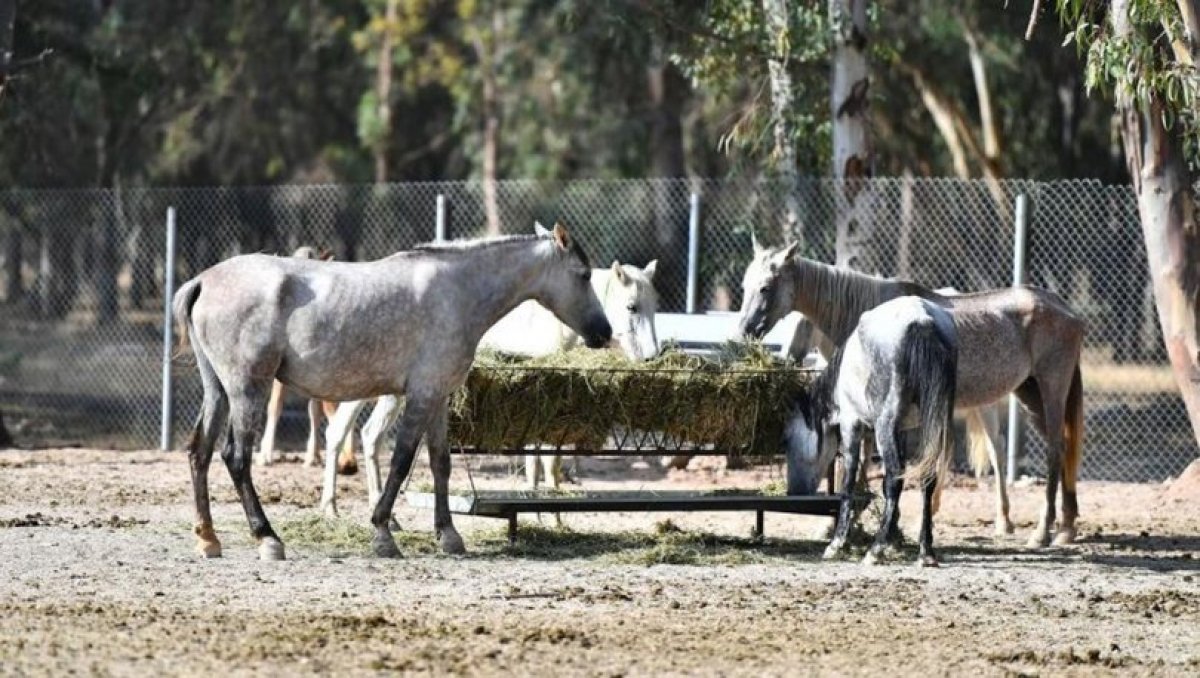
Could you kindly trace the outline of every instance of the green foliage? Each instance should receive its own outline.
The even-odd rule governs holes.
[[[1186,45],[1186,30],[1177,0],[1129,0],[1128,5],[1128,36],[1118,35],[1109,14],[1113,9],[1112,5],[1097,6],[1077,0],[1057,0],[1057,6],[1066,29],[1063,46],[1073,44],[1086,59],[1085,81],[1088,91],[1102,91],[1114,95],[1118,101],[1127,100],[1142,108],[1149,108],[1153,99],[1164,104],[1163,114],[1168,126],[1178,125],[1185,144],[1186,155],[1193,168],[1200,167],[1200,74]]]

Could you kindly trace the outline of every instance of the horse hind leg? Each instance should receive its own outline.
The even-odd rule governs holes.
[[[996,444],[999,438],[999,427],[998,414],[995,405],[989,405],[984,408],[971,410],[966,416],[966,424],[970,462],[978,476],[982,475],[985,462],[991,465],[994,474],[995,502],[994,535],[1000,537],[1014,533],[1014,527],[1011,521],[1009,503],[1005,478],[1005,467]]]
[[[836,521],[833,536],[823,555],[826,560],[840,557],[844,549],[853,519],[855,486],[855,482],[862,445],[862,436],[861,426],[845,424],[842,427],[842,456],[845,467],[842,488],[843,494]]]
[[[310,399],[307,404],[308,417],[309,421],[309,435],[306,444],[305,456],[303,462],[304,466],[309,467],[315,466],[319,462],[318,441],[320,425],[322,421],[323,413],[322,405],[321,401],[314,399]]]
[[[884,513],[874,541],[864,559],[864,564],[874,564],[883,560],[889,545],[898,534],[899,501],[903,486],[904,460],[899,448],[903,443],[900,432],[893,421],[880,421],[876,431],[876,444],[882,457],[885,473],[883,484],[885,503]]]
[[[1046,487],[1043,508],[1037,524],[1027,542],[1027,546],[1034,548],[1049,546],[1051,539],[1050,535],[1056,520],[1056,504],[1061,472],[1063,453],[1063,406],[1060,399],[1053,396],[1053,389],[1048,389],[1046,383],[1031,378],[1021,385],[1016,392],[1017,397],[1035,414],[1033,418],[1035,425],[1045,438],[1047,446],[1046,461],[1047,468]]]
[[[563,477],[563,464],[562,457],[558,455],[544,455],[541,457],[543,468],[543,474],[552,492],[557,492],[560,488]],[[555,525],[559,528],[566,527],[560,513],[554,513]]]
[[[1081,373],[1077,365],[1073,371],[1067,395],[1063,420],[1062,437],[1063,447],[1062,484],[1063,496],[1062,519],[1053,543],[1060,545],[1073,543],[1076,536],[1076,521],[1078,517],[1078,508],[1076,485],[1081,459],[1084,428]]]
[[[338,457],[337,471],[339,475],[348,476],[355,475],[358,471],[358,465],[356,457],[355,436],[352,429],[346,437]],[[320,409],[326,421],[331,420],[337,409],[338,403],[330,401],[320,401]]]
[[[933,549],[932,542],[933,525],[932,518],[934,514],[933,501],[935,494],[940,486],[939,480],[936,476],[924,479],[922,483],[923,500],[921,526],[920,530],[918,564],[923,567],[935,567],[939,565],[938,559]]]
[[[360,400],[341,403],[327,425],[325,439],[325,464],[323,477],[321,498],[319,504],[320,509],[328,516],[337,515],[336,498],[336,484],[337,468],[336,451],[350,433],[357,419],[358,414],[368,401]]]
[[[372,413],[363,427],[362,432],[369,507],[373,510],[382,493],[382,479],[378,461],[385,441],[384,434],[392,427],[400,413],[400,400],[394,396],[385,396],[376,400]],[[400,529],[393,515],[389,525],[393,529]]]
[[[262,424],[263,402],[266,398],[266,383],[259,380],[247,379],[243,387],[230,397],[230,435],[222,455],[246,515],[252,536],[259,542],[259,555],[261,560],[284,560],[284,545],[268,521],[252,481],[250,454],[253,448],[258,429]]]
[[[228,414],[228,402],[221,391],[209,391],[206,383],[206,391],[201,411],[197,418],[188,447],[189,462],[193,487],[196,522],[193,529],[197,538],[196,551],[207,558],[221,557],[222,553],[221,545],[213,526],[207,477],[214,448]]]

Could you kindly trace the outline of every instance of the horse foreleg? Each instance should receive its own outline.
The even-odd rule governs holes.
[[[401,484],[409,474],[420,440],[437,408],[446,408],[446,397],[442,395],[422,395],[409,393],[397,434],[389,474],[380,497],[373,510],[371,519],[374,529],[372,548],[378,557],[398,557],[400,553],[389,528],[389,522]],[[437,477],[435,472],[435,522],[439,500],[436,493]],[[440,501],[445,502],[448,515],[448,496],[442,495]],[[448,475],[449,466],[447,462],[446,469]]]
[[[861,450],[862,434],[859,426],[843,426],[842,438],[843,442],[842,458],[845,468],[843,476],[843,495],[840,505],[833,537],[823,555],[823,559],[833,559],[841,556],[850,529],[854,500],[854,487]]]
[[[542,460],[544,477],[547,479],[547,483],[552,491],[559,491],[563,476],[562,461],[562,457],[558,455],[543,455]],[[560,513],[555,513],[554,515],[556,526],[560,528],[565,527]]]
[[[379,458],[384,442],[384,433],[390,429],[400,414],[400,402],[397,396],[385,396],[376,400],[372,413],[362,430],[369,507],[373,510],[382,492],[382,481],[379,464]]]
[[[307,408],[310,427],[303,464],[308,467],[316,466],[318,460],[318,435],[319,429],[323,416],[323,410],[321,401],[314,399],[310,399],[307,404]]]
[[[337,514],[336,502],[337,450],[349,434],[358,414],[368,401],[360,400],[342,403],[328,423],[326,430],[325,463],[322,491],[319,507],[328,515],[333,516]]]
[[[439,540],[443,552],[449,554],[464,554],[466,550],[462,539],[453,524],[448,504],[448,487],[451,468],[451,459],[448,447],[448,401],[444,401],[436,407],[430,420],[426,435],[435,493],[434,521],[435,535]]]
[[[356,474],[358,470],[355,446],[356,437],[352,429],[346,437],[339,454],[337,470],[339,474],[347,476]],[[321,410],[326,420],[331,420],[339,405],[335,401],[321,401]]]
[[[968,421],[968,436],[973,446],[975,438],[981,438],[986,445],[989,460],[994,472],[994,483],[996,495],[995,504],[995,518],[994,531],[997,536],[1011,534],[1015,531],[1010,516],[1010,504],[1007,492],[1006,471],[1006,460],[997,443],[1000,439],[999,413],[996,405],[990,405],[975,411],[976,416]]]
[[[273,462],[277,424],[282,412],[284,385],[276,379],[273,384],[267,408],[266,420],[259,451],[255,461],[263,465],[268,465]]]
[[[539,482],[539,455],[527,454],[525,457],[525,464],[526,486],[528,490],[537,490]]]

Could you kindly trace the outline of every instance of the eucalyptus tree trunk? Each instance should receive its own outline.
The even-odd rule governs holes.
[[[686,236],[688,224],[688,201],[677,182],[666,180],[686,178],[682,116],[687,94],[686,80],[674,65],[670,64],[661,45],[654,44],[645,70],[650,117],[650,134],[651,176],[664,179],[652,183],[654,219],[653,231],[640,239],[633,256],[637,265],[642,266],[652,259],[659,259],[655,282],[664,310],[681,311],[686,292]]]
[[[387,0],[385,12],[385,24],[379,49],[376,78],[377,113],[380,126],[380,134],[374,149],[375,183],[386,183],[388,179],[387,150],[390,144],[392,128],[392,115],[391,94],[393,75],[394,26],[397,20],[398,0]]]
[[[836,265],[874,272],[880,267],[872,249],[875,227],[872,214],[872,196],[868,179],[872,176],[874,160],[869,120],[869,77],[867,65],[867,0],[829,0],[829,16],[834,46],[832,65],[831,110],[833,150],[833,175],[835,180],[836,230]]]
[[[1196,438],[1200,444],[1200,247],[1200,238],[1190,176],[1183,157],[1183,145],[1176,128],[1168,130],[1164,124],[1165,103],[1155,94],[1143,103],[1124,96],[1117,101],[1122,120],[1122,135],[1128,168],[1136,195],[1160,323],[1169,360]],[[1130,36],[1132,28],[1128,20],[1129,0],[1114,0],[1111,9],[1113,26],[1118,37]],[[1194,29],[1195,2],[1180,0],[1192,50],[1197,47]]]
[[[501,233],[501,223],[497,192],[498,164],[501,124],[501,111],[498,89],[499,46],[504,28],[503,8],[498,0],[493,0],[491,5],[490,28],[483,31],[475,42],[475,49],[482,66],[483,150],[482,171],[486,232],[490,237]]]
[[[794,105],[791,74],[788,69],[789,21],[788,4],[786,0],[763,0],[763,8],[772,44],[768,67],[771,99],[773,137],[773,147],[772,156],[774,173],[782,182],[785,192],[784,214],[779,225],[779,242],[789,242],[793,237],[803,243],[804,238],[800,221],[797,195],[798,183],[797,155],[795,145],[795,135],[790,115]]]
[[[2,92],[7,81],[12,64],[13,44],[13,33],[16,11],[16,0],[0,0],[0,92]]]

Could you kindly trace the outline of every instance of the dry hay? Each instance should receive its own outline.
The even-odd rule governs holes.
[[[604,449],[607,441],[629,436],[646,452],[684,450],[707,445],[724,453],[765,455],[778,453],[784,425],[795,396],[812,381],[814,373],[775,357],[759,344],[729,344],[715,359],[692,356],[670,347],[654,360],[634,363],[615,351],[576,350],[537,358],[522,358],[483,351],[477,358],[464,387],[451,400],[451,440],[460,445],[491,451],[521,449],[528,445],[570,446],[593,451]],[[623,446],[627,450],[635,444],[627,441]],[[659,432],[650,437],[638,432]]]

